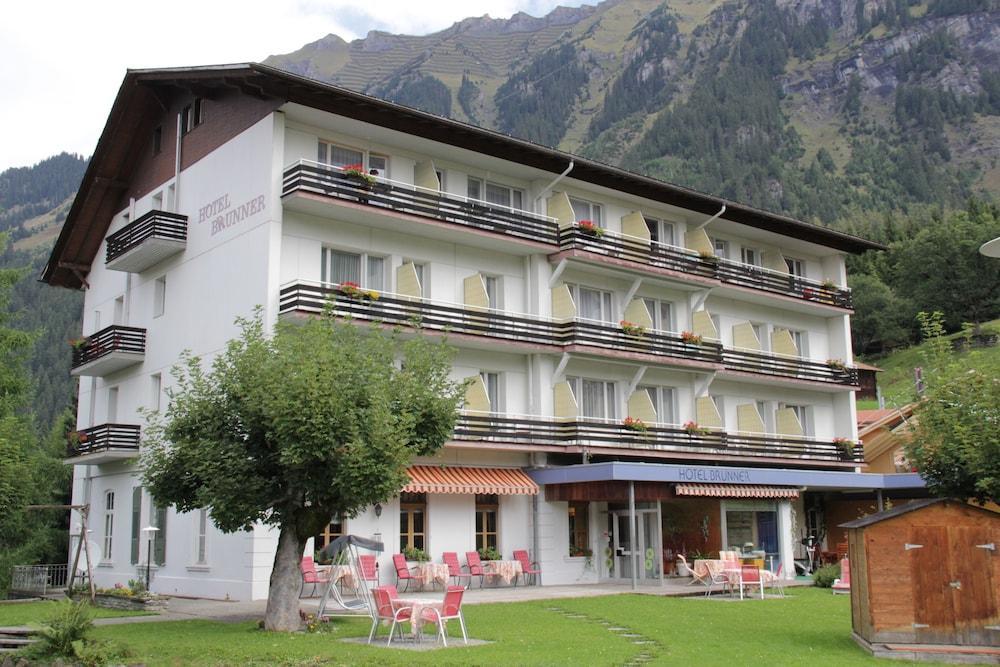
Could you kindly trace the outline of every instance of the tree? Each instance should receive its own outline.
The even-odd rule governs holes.
[[[926,361],[933,370],[930,374],[924,372],[929,384],[924,399],[917,407],[911,441],[905,451],[934,495],[974,500],[978,502],[1000,502],[1000,365],[993,356],[972,352],[959,362],[946,363],[948,342],[941,335],[940,313],[921,319],[924,331],[934,334],[928,338]]]
[[[850,277],[849,282],[853,295],[855,314],[852,320],[852,334],[855,351],[859,353],[881,352],[907,343],[911,337],[912,308],[907,302],[899,297],[874,274],[859,273]]]
[[[174,371],[176,386],[169,393],[169,404],[164,414],[150,413],[142,465],[145,482],[158,503],[175,505],[181,513],[207,507],[216,525],[225,532],[244,530],[259,522],[276,527],[279,533],[265,617],[265,629],[287,631],[298,629],[299,562],[307,539],[320,531],[334,515],[352,517],[368,506],[393,498],[407,482],[406,468],[414,456],[433,454],[452,434],[465,386],[448,378],[453,349],[419,335],[407,337],[375,327],[365,328],[324,316],[299,324],[279,323],[272,337],[266,336],[259,311],[252,320],[238,320],[243,336],[232,341],[206,371],[198,358],[187,355]]]

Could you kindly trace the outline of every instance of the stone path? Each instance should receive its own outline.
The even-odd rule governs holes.
[[[566,618],[579,622],[596,623],[615,635],[628,639],[633,644],[643,649],[623,664],[627,667],[635,667],[654,661],[659,655],[660,651],[664,648],[660,642],[625,625],[618,625],[602,617],[568,610],[558,606],[552,606],[545,608],[551,612],[560,614]]]

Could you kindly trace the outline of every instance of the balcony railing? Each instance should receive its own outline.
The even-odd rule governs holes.
[[[607,323],[588,320],[559,321],[489,310],[479,310],[464,306],[439,303],[381,293],[377,299],[342,294],[338,287],[297,282],[281,288],[279,313],[300,311],[318,313],[333,299],[332,308],[335,315],[395,325],[416,326],[429,330],[485,337],[539,345],[560,347],[579,345],[606,350],[637,353],[714,363],[720,363],[722,350],[720,344],[708,342],[697,344],[684,343],[679,334],[655,331],[646,332],[640,335],[628,334],[619,327]]]
[[[69,457],[76,457],[87,456],[96,463],[102,460],[113,460],[138,456],[140,440],[140,426],[131,424],[106,423],[86,429],[71,433],[67,448]]]
[[[330,302],[334,315],[403,326],[418,325],[424,329],[547,346],[563,347],[578,345],[610,351],[637,353],[725,365],[726,370],[751,372],[780,377],[852,385],[858,384],[856,369],[837,367],[821,362],[754,351],[723,348],[720,343],[707,340],[697,344],[685,342],[678,333],[649,331],[631,335],[613,324],[591,320],[560,321],[451,304],[446,304],[389,294],[379,294],[377,299],[343,294],[338,286],[299,281],[285,285],[280,292],[279,313],[284,314],[295,312],[320,313]]]
[[[464,227],[547,244],[556,245],[558,241],[558,226],[553,218],[501,205],[428,189],[379,177],[371,177],[370,181],[346,173],[337,167],[299,159],[284,170],[282,197],[305,191],[336,199],[424,217]]]
[[[587,419],[565,420],[533,416],[512,416],[476,413],[462,413],[454,431],[454,440],[535,445],[596,447],[645,451],[703,452],[706,456],[723,454],[747,457],[772,457],[840,462],[857,462],[862,459],[859,447],[846,447],[836,442],[806,438],[765,434],[729,433],[715,430],[690,433],[681,427],[664,425],[649,425],[643,430],[635,430],[620,423]]]
[[[71,367],[73,375],[84,375],[103,376],[142,361],[145,353],[146,329],[116,325],[111,325],[89,336],[74,344]]]
[[[110,269],[134,272],[139,272],[184,249],[187,237],[187,216],[159,210],[152,210],[106,238],[106,264]]]
[[[66,563],[61,564],[19,565],[12,566],[11,571],[10,592],[19,595],[45,596],[55,590],[65,589],[68,581],[67,577],[68,567]]]
[[[693,250],[657,243],[650,243],[641,239],[606,231],[601,235],[583,231],[578,226],[561,228],[559,235],[560,248],[564,250],[573,249],[613,257],[709,279],[719,280],[723,283],[756,289],[813,302],[850,309],[852,305],[851,291],[817,281],[713,256],[703,257]]]

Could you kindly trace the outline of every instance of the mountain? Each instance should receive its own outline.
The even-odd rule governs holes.
[[[667,180],[810,220],[863,232],[872,228],[871,213],[960,206],[969,196],[996,190],[1000,177],[1000,0],[608,0],[596,6],[560,7],[540,19],[519,13],[509,19],[469,18],[430,36],[406,36],[374,31],[349,43],[333,34],[265,62],[284,69],[584,155]]]

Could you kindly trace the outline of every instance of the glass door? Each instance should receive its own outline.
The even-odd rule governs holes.
[[[619,510],[610,513],[612,530],[613,568],[610,577],[620,579],[631,579],[634,563],[637,567],[636,573],[638,579],[658,579],[662,565],[659,553],[659,528],[657,511],[649,509],[636,510],[637,531],[633,540],[628,511]]]

